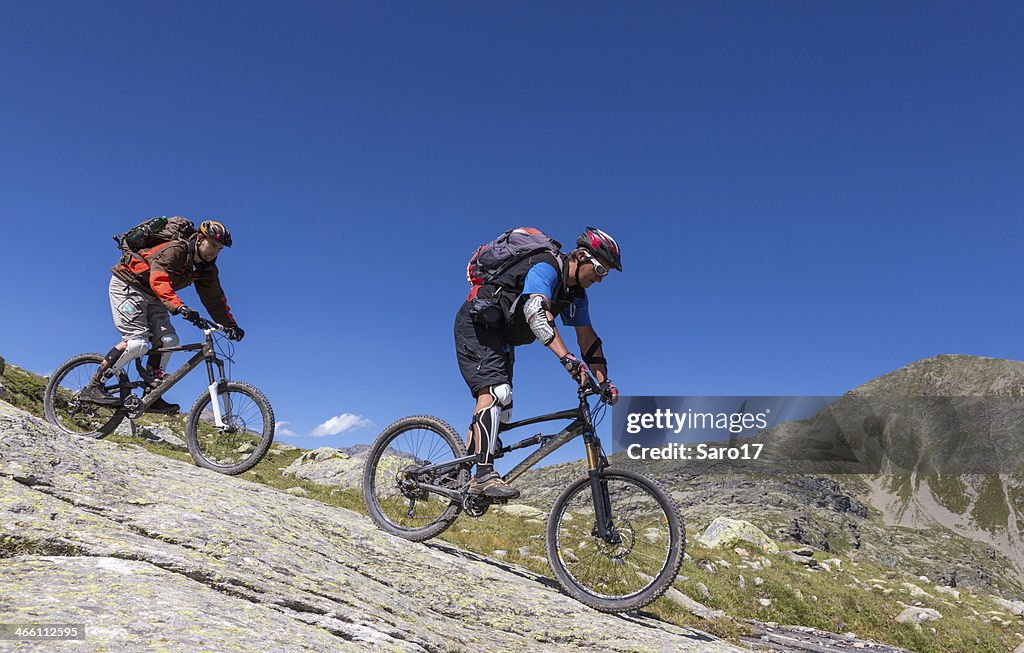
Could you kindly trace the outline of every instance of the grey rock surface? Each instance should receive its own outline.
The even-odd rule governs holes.
[[[187,449],[186,442],[182,439],[169,428],[165,426],[157,424],[152,425],[137,427],[135,431],[135,435],[152,441],[165,443],[181,449]]]
[[[848,653],[855,650],[863,650],[875,653],[909,653],[904,649],[868,640],[861,640],[849,634],[837,634],[819,630],[811,627],[782,625],[745,620],[746,624],[753,630],[755,636],[740,638],[758,650],[785,653]]]
[[[363,470],[365,459],[350,456],[344,451],[328,447],[324,447],[304,453],[283,471],[284,475],[323,485],[336,486],[344,488],[357,488],[361,486]]]
[[[381,533],[364,516],[151,454],[139,448],[63,436],[43,422],[5,404],[0,408],[0,622],[74,622],[86,625],[87,641],[47,642],[46,651],[444,651],[744,651],[696,630],[675,627],[641,616],[616,617],[595,612],[559,592],[551,582],[524,569],[469,553],[440,542],[424,546]],[[38,651],[38,643],[2,641],[0,651]]]
[[[918,623],[926,621],[932,621],[940,619],[942,615],[936,610],[923,607],[910,606],[906,608],[898,615],[893,619],[898,623]]]
[[[1018,600],[1012,601],[996,597],[993,600],[997,605],[1017,616],[1024,616],[1024,601],[1020,601]]]
[[[738,542],[748,542],[755,545],[768,552],[777,553],[779,548],[765,533],[749,522],[742,520],[737,520],[724,517],[719,517],[712,522],[698,539],[699,543],[708,548],[728,547]]]

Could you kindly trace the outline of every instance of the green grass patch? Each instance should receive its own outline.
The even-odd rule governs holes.
[[[977,525],[991,532],[997,533],[1004,530],[1008,527],[1009,513],[1009,507],[1006,502],[1002,481],[997,475],[987,475],[971,513],[972,518]]]
[[[928,482],[932,495],[939,504],[956,514],[963,514],[970,505],[970,497],[967,493],[964,484],[959,475],[943,474],[928,477]]]
[[[7,392],[7,396],[3,400],[42,419],[44,415],[42,399],[47,379],[26,371],[7,363],[2,378],[2,382]]]

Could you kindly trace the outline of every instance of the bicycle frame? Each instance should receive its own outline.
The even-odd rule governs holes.
[[[575,409],[570,409],[500,425],[499,433],[534,424],[569,419],[574,420],[555,435],[538,434],[502,448],[495,453],[496,459],[511,451],[539,444],[540,447],[504,476],[504,480],[510,483],[521,476],[540,461],[575,438],[583,435],[588,454],[588,462],[592,468],[597,468],[598,463],[591,453],[594,443],[598,452],[600,451],[600,443],[582,412],[582,406]]]
[[[505,424],[499,425],[499,433],[534,424],[560,420],[573,419],[570,424],[554,435],[538,434],[502,448],[494,454],[496,459],[511,451],[538,444],[542,445],[503,477],[505,481],[511,483],[544,458],[577,437],[583,436],[587,454],[588,472],[595,509],[595,527],[599,535],[608,542],[617,543],[621,540],[611,519],[611,508],[607,485],[600,472],[609,464],[602,451],[600,441],[589,422],[584,412],[586,392],[580,389],[580,404],[577,408],[560,411]],[[474,453],[450,461],[428,465],[414,470],[409,473],[442,472],[464,465],[472,465],[478,459]],[[432,484],[420,483],[420,488],[460,501],[464,498],[460,491]]]
[[[148,407],[179,381],[205,361],[207,368],[209,383],[208,389],[211,399],[211,407],[214,413],[215,426],[222,429],[226,427],[223,421],[218,398],[218,391],[223,383],[227,382],[224,372],[224,362],[217,356],[212,337],[213,329],[204,329],[205,342],[179,346],[153,349],[149,353],[156,355],[167,353],[193,351],[197,351],[190,359],[173,373],[165,377],[159,385],[141,399],[141,405],[143,410]],[[135,363],[141,368],[140,358]],[[213,374],[216,365],[218,375]],[[229,404],[227,410],[231,409]]]

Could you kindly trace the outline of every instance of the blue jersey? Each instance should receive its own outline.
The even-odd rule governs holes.
[[[560,276],[555,267],[548,263],[542,262],[531,267],[526,276],[523,294],[527,296],[534,294],[544,295],[550,302],[555,295],[560,281]],[[588,297],[584,294],[576,298],[572,302],[560,315],[563,325],[577,327],[590,325]]]

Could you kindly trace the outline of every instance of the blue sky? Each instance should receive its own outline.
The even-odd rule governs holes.
[[[620,240],[625,268],[591,293],[591,314],[606,345],[612,377],[625,393],[659,395],[834,395],[916,359],[947,352],[1022,358],[1020,300],[1024,154],[1024,4],[987,2],[473,3],[465,2],[229,3],[44,2],[7,4],[0,22],[0,221],[4,246],[0,267],[0,355],[42,374],[79,351],[106,351],[116,340],[105,291],[116,252],[110,236],[151,215],[174,214],[222,220],[232,230],[236,245],[221,256],[222,282],[246,336],[233,374],[262,388],[301,446],[342,446],[368,440],[393,419],[419,412],[437,413],[464,431],[472,406],[454,360],[451,326],[466,291],[464,264],[474,248],[511,226],[534,225],[567,243],[588,223],[600,226]],[[551,354],[536,345],[519,349],[515,391],[517,417],[573,404],[572,385]],[[358,425],[335,435],[309,438],[318,426],[332,422]],[[169,396],[187,407],[198,390],[198,379]],[[196,333],[178,319],[183,340]]]

